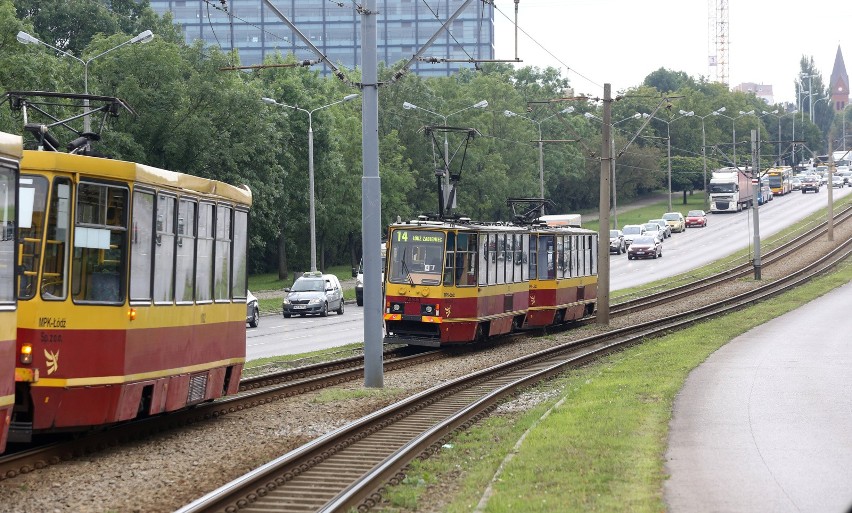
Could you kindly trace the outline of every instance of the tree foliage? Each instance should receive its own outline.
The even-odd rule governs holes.
[[[87,66],[90,93],[122,97],[136,113],[112,118],[98,149],[110,156],[251,187],[253,197],[249,236],[251,273],[277,270],[281,277],[309,268],[309,218],[308,130],[312,129],[318,257],[320,267],[357,263],[361,253],[361,101],[327,105],[359,90],[350,83],[323,77],[314,68],[274,67],[251,72],[222,71],[240,60],[238,55],[200,44],[186,45],[170,18],[155,15],[144,0],[0,0],[0,85],[6,90],[83,91],[83,64],[41,45],[22,45],[13,37],[20,29],[85,61],[99,55]],[[601,102],[565,100],[571,82],[555,68],[515,67],[504,63],[490,63],[446,77],[423,78],[410,73],[394,78],[402,63],[380,68],[379,116],[381,205],[366,205],[367,209],[381,209],[383,225],[438,210],[438,172],[443,171],[446,138],[450,172],[459,176],[457,211],[478,220],[509,220],[507,198],[539,196],[541,186],[559,214],[597,208],[602,161]],[[790,115],[788,105],[768,106],[753,95],[729,91],[725,86],[663,68],[651,72],[642,83],[619,93],[612,110],[617,195],[620,203],[667,187],[667,147],[671,136],[672,190],[685,192],[702,189],[704,170],[730,164],[736,145],[737,161],[749,160],[751,130],[760,130],[767,164],[775,160],[792,161],[793,139],[807,142],[798,145],[797,161],[824,149],[824,132],[833,123],[827,102],[816,101],[826,90],[812,60],[802,59],[802,72],[811,76],[816,124],[806,115]],[[0,130],[21,133],[21,113],[0,109]],[[153,42],[113,49],[147,28],[156,34]],[[310,125],[306,112],[261,102],[263,96],[313,112]],[[293,56],[276,56],[268,64],[296,63]],[[347,78],[357,80],[358,70],[348,70]],[[487,109],[472,107],[487,99]],[[441,131],[444,125],[462,130]],[[81,119],[71,123],[81,130]]]

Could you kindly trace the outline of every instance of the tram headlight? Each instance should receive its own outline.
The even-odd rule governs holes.
[[[389,302],[386,313],[393,314],[403,314],[404,310],[404,303],[398,302]]]
[[[425,316],[433,317],[437,315],[438,307],[437,305],[429,304],[421,304],[420,315]]]
[[[32,364],[32,344],[22,344],[20,352],[20,362],[23,364]]]

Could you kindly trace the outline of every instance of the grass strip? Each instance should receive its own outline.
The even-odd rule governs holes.
[[[752,328],[788,312],[852,280],[852,265],[846,263],[840,269],[786,294],[732,314],[638,345],[538,386],[500,408],[496,414],[446,445],[437,456],[413,464],[403,484],[390,489],[387,502],[376,511],[417,511],[472,512],[502,461],[526,430],[560,399],[567,399],[529,433],[514,458],[507,462],[486,506],[485,512],[622,511],[657,513],[666,509],[663,501],[664,459],[673,403],[690,371],[730,340]]]

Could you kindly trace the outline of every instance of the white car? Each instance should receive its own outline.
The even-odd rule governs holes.
[[[629,249],[630,245],[635,238],[640,236],[645,235],[646,231],[643,225],[626,225],[622,228],[622,232],[624,236],[625,245]]]
[[[246,321],[249,325],[249,326],[254,328],[258,326],[260,317],[259,313],[258,300],[251,292],[247,290],[246,302],[247,306]]]

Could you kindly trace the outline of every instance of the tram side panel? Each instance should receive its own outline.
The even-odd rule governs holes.
[[[20,136],[0,132],[0,453],[5,451],[15,398],[15,363],[18,359],[15,342],[17,316],[15,286],[15,266],[17,259],[15,241],[17,224],[17,194],[18,170],[23,148]]]
[[[207,237],[196,237],[198,210],[187,212],[174,208],[182,198],[177,193],[161,194],[153,187],[138,204],[133,194],[133,174],[69,175],[71,169],[91,171],[89,157],[25,154],[25,172],[30,157],[32,173],[22,175],[21,189],[31,188],[33,221],[22,237],[24,271],[19,285],[18,350],[30,349],[34,360],[16,370],[16,404],[11,430],[18,441],[27,441],[33,433],[106,424],[177,409],[236,391],[245,356],[245,304],[237,296],[245,294],[245,237],[235,237],[235,231],[246,232],[247,211],[235,216],[233,205],[209,197]],[[182,250],[194,259],[197,238],[212,256],[208,272],[196,272],[196,265],[180,267]],[[132,163],[110,163],[119,171]],[[140,209],[130,218],[131,201]],[[198,197],[188,202],[197,207]]]

